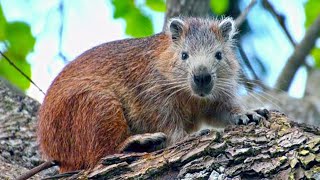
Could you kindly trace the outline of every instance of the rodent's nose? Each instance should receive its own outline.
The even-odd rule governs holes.
[[[194,75],[193,77],[195,84],[199,87],[204,87],[210,84],[212,79],[210,74],[208,73],[203,73],[199,75]]]

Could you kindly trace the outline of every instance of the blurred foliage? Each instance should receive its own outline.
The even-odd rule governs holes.
[[[305,27],[308,28],[315,20],[320,14],[320,1],[318,0],[308,0],[305,5],[305,17],[306,15]],[[315,63],[316,67],[320,68],[320,47],[315,47],[312,51],[312,53],[311,53],[315,61]]]
[[[222,15],[226,13],[228,11],[229,7],[229,0],[210,0],[210,7],[213,12],[218,15]]]
[[[0,4],[0,44],[5,46],[1,50],[15,65],[29,77],[31,77],[31,68],[30,64],[26,60],[26,56],[34,49],[35,39],[32,35],[31,30],[29,25],[23,22],[7,22]],[[1,56],[0,59],[0,75],[8,80],[23,90],[25,90],[30,87],[30,82],[24,77],[12,66]]]
[[[166,9],[166,5],[164,0],[146,0],[146,5],[151,9],[158,12],[165,12]]]
[[[314,48],[311,53],[315,60],[315,66],[318,68],[320,68],[320,48]]]
[[[125,20],[126,22],[126,31],[125,29],[126,34],[135,37],[142,37],[152,35],[154,31],[153,32],[153,27],[151,19],[146,15],[143,12],[140,7],[138,8],[134,2],[133,0],[112,0],[112,3],[115,9],[114,12],[113,17],[116,19],[120,18]],[[160,9],[159,7],[155,8],[156,5],[157,7],[157,3],[152,3],[148,5],[154,7],[151,9]]]
[[[160,12],[164,13],[166,9],[166,5],[165,0],[144,0],[142,6],[137,6],[134,0],[112,0],[112,4],[114,8],[114,12],[113,16],[116,20],[120,18],[126,21],[126,27],[125,34],[135,37],[143,37],[151,35],[154,33],[152,22],[151,18],[148,16],[142,7],[147,7],[151,10],[156,12]],[[210,6],[213,12],[217,15],[223,15],[228,11],[229,7],[229,0],[219,0],[221,1],[214,0],[210,0]]]

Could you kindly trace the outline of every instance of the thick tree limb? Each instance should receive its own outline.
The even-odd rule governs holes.
[[[296,72],[300,66],[304,63],[306,57],[310,52],[314,46],[316,41],[319,36],[320,32],[320,14],[317,18],[309,28],[301,42],[296,46],[294,51],[292,55],[289,58],[278,79],[276,84],[276,88],[281,90],[288,91],[288,90]]]
[[[224,133],[219,133],[215,131],[205,131],[200,135],[191,137],[175,145],[162,150],[151,153],[118,154],[105,157],[97,167],[89,171],[83,171],[69,179],[146,179],[150,178],[155,179],[192,179],[201,178],[206,179],[210,178],[233,179],[241,178],[258,179],[262,178],[275,179],[281,179],[320,178],[320,136],[319,128],[295,123],[291,123],[285,115],[276,111],[273,111],[268,114],[268,120],[264,120],[258,125],[251,124],[247,126],[232,126],[226,129]]]

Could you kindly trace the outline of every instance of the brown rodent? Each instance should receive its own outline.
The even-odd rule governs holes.
[[[248,122],[248,118],[244,116],[236,95],[239,66],[235,53],[233,37],[236,31],[232,19],[226,18],[221,20],[193,18],[174,18],[168,22],[168,26],[164,32],[145,38],[120,40],[103,44],[88,50],[66,66],[53,82],[49,89],[39,112],[38,134],[41,152],[46,159],[58,161],[60,168],[60,172],[63,172],[93,167],[103,156],[124,151],[151,151],[162,147],[166,141],[166,145],[172,144],[198,129],[201,124],[205,123],[217,127],[224,126],[229,123],[241,121]]]

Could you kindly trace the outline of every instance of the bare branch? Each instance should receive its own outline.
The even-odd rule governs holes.
[[[255,4],[256,2],[256,0],[252,0],[250,3],[245,9],[237,18],[235,21],[236,26],[239,27],[242,25],[246,18],[249,12]]]
[[[293,39],[288,30],[285,24],[285,18],[284,16],[277,13],[274,8],[270,3],[268,0],[263,0],[263,4],[264,8],[268,10],[273,16],[275,16],[278,22],[284,31],[289,40],[293,46],[296,46],[296,44]]]
[[[62,42],[63,32],[64,16],[64,7],[63,0],[61,0],[59,5],[58,9],[60,13],[60,17],[61,21],[59,29],[59,50],[58,57],[59,55],[66,64],[68,62],[67,58],[62,51]]]
[[[306,57],[310,52],[314,46],[320,32],[320,14],[317,18],[309,28],[301,42],[296,46],[294,51],[292,55],[289,58],[278,79],[276,84],[276,88],[281,90],[288,91],[289,88],[296,72],[300,66],[305,63],[304,62]]]

